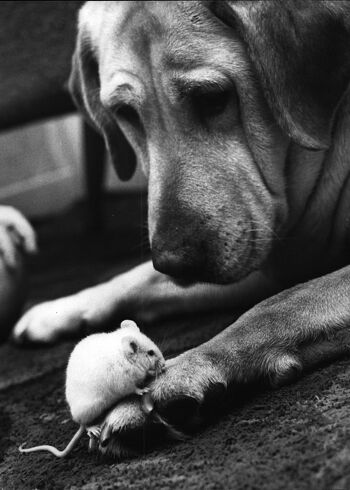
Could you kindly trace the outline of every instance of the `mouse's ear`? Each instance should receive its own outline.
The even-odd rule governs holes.
[[[336,109],[349,84],[350,68],[350,2],[346,1],[272,0],[253,1],[249,0],[226,0],[208,2],[210,10],[224,23],[235,30],[244,41],[271,110],[280,126],[292,140],[309,149],[324,150],[330,147],[332,126]]]
[[[127,320],[123,320],[120,325],[120,328],[131,328],[137,331],[141,331],[140,330],[136,323],[132,320],[126,319]]]
[[[102,133],[114,167],[118,175],[121,180],[129,180],[134,173],[137,164],[135,153],[114,119],[110,114],[103,106],[100,99],[100,84],[98,63],[89,41],[80,31],[77,40],[76,49],[72,61],[72,67],[69,82],[69,89],[75,103],[85,116],[88,121],[94,126],[96,130]]]
[[[139,351],[139,345],[135,339],[136,338],[134,338],[130,336],[127,336],[122,338],[122,344],[124,352],[127,357],[131,358],[137,355]]]

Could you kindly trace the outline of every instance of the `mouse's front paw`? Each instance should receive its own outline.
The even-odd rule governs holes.
[[[73,296],[46,302],[33,307],[25,313],[15,326],[12,335],[13,340],[18,344],[33,343],[52,343],[62,338],[67,337],[76,336],[82,329],[83,316],[78,302],[74,300]]]
[[[131,453],[151,447],[167,438],[181,438],[195,431],[212,410],[218,410],[220,399],[226,392],[226,384],[224,378],[209,358],[194,349],[179,356],[167,362],[165,373],[152,382],[149,394],[154,402],[154,410],[149,409],[149,404],[145,404],[136,396],[122,402],[108,413],[102,427],[99,448],[101,452],[118,456]]]

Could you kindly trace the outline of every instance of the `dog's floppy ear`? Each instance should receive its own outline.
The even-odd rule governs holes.
[[[226,0],[210,2],[210,8],[221,21],[237,30],[247,45],[248,51],[261,83],[269,105],[279,125],[295,141],[308,149],[323,150],[330,146],[332,125],[336,108],[349,83],[350,73],[350,1],[272,0]]]
[[[90,123],[103,135],[114,166],[118,175],[121,180],[127,180],[131,178],[136,168],[136,157],[133,150],[115,121],[102,105],[100,99],[100,85],[98,67],[97,62],[87,40],[80,34],[78,36],[76,49],[72,61],[72,68],[69,83],[69,89],[75,102]]]

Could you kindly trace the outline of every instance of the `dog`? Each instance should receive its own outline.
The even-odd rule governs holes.
[[[168,361],[166,372],[151,384],[151,395],[164,415],[172,403],[180,400],[187,429],[195,425],[200,409],[212,393],[224,393],[227,387],[263,379],[275,387],[291,381],[307,369],[349,352],[350,330],[349,208],[350,204],[350,7],[347,1],[276,0],[246,1],[194,1],[160,2],[87,2],[80,11],[78,36],[70,83],[74,99],[88,119],[103,135],[120,179],[129,179],[139,161],[148,179],[149,235],[153,260],[91,289],[34,307],[23,316],[14,329],[15,341],[53,342],[65,335],[80,332],[84,325],[96,330],[126,308],[150,320],[181,312],[220,311],[226,307],[251,306],[239,319],[209,341]],[[150,423],[135,400],[127,406],[117,407],[108,415],[99,444],[115,453],[120,444],[112,434],[127,433]]]

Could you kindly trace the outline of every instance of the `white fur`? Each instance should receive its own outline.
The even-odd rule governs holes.
[[[70,408],[73,420],[83,425],[89,424],[106,410],[127,396],[138,392],[140,387],[144,382],[150,370],[155,369],[157,363],[164,364],[164,359],[161,353],[154,343],[140,331],[134,322],[125,321],[120,329],[112,332],[90,335],[77,344],[70,357],[67,368],[66,381],[66,398]],[[139,350],[135,355],[130,349],[130,341],[136,342]],[[150,349],[156,354],[152,360],[147,354]]]

